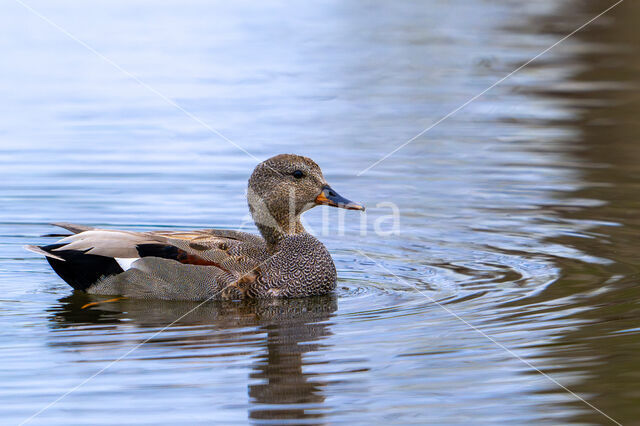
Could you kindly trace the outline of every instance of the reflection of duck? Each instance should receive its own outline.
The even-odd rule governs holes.
[[[237,302],[227,301],[214,301],[194,310],[171,326],[179,328],[181,333],[160,334],[157,339],[151,339],[146,345],[172,347],[171,358],[175,358],[181,350],[191,351],[196,340],[201,352],[198,357],[235,356],[229,350],[229,345],[235,345],[243,352],[248,349],[255,350],[257,337],[261,339],[259,352],[253,365],[248,390],[250,401],[249,416],[254,419],[276,419],[317,420],[322,414],[315,410],[308,411],[310,403],[316,408],[325,401],[323,390],[326,385],[319,377],[304,372],[304,353],[320,351],[326,346],[317,342],[331,333],[329,320],[337,309],[337,300],[334,294],[322,296],[294,299],[250,299]],[[121,322],[154,332],[161,326],[166,326],[168,320],[178,318],[199,305],[193,302],[155,301],[127,299],[86,309],[79,308],[98,297],[82,293],[76,293],[60,300],[60,304],[50,309],[53,328],[64,328],[90,324],[117,324]],[[90,345],[92,349],[99,348],[101,343],[94,340],[85,340],[82,345]],[[212,328],[210,333],[203,333],[203,326]],[[223,346],[223,351],[216,351],[217,346]],[[190,333],[190,326],[194,327],[195,333]],[[56,339],[56,345],[65,344]],[[77,349],[77,342],[71,344]]]
[[[55,271],[74,288],[96,294],[121,295],[138,298],[156,298],[172,300],[238,299],[248,298],[293,297],[325,294],[335,289],[336,271],[330,255],[322,243],[306,232],[300,221],[300,215],[316,205],[322,204],[349,209],[364,210],[362,206],[352,202],[335,193],[326,182],[319,167],[310,158],[284,154],[270,158],[256,167],[249,181],[248,199],[250,211],[263,238],[251,234],[228,230],[135,232],[95,229],[77,225],[64,224],[60,225],[74,233],[52,245],[28,248],[45,256]]]
[[[320,351],[323,345],[315,342],[320,338],[329,334],[326,323],[321,323],[318,317],[313,322],[293,323],[287,321],[276,326],[262,326],[261,329],[267,333],[265,344],[266,351],[260,353],[254,366],[255,370],[249,375],[254,383],[249,385],[249,396],[252,403],[258,406],[250,410],[250,418],[258,420],[285,420],[317,419],[323,415],[316,409],[326,400],[322,389],[327,385],[317,377],[303,371],[305,353]],[[268,405],[281,404],[276,408]]]

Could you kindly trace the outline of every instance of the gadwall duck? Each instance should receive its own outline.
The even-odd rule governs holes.
[[[73,233],[53,244],[45,246],[27,246],[29,250],[45,255],[53,270],[74,289],[96,294],[136,298],[155,298],[173,300],[189,300],[298,297],[326,294],[335,289],[337,276],[333,260],[324,245],[304,229],[299,215],[317,205],[325,205],[354,210],[364,210],[363,206],[341,197],[328,185],[318,165],[307,157],[282,153],[261,163],[253,171],[248,184],[248,202],[251,215],[262,236],[231,230],[166,231],[136,232],[100,229],[70,224],[55,224]]]

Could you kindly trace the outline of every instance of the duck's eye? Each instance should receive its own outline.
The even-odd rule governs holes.
[[[304,173],[303,172],[299,170],[295,170],[292,174],[294,178],[299,179],[303,178],[304,177]]]

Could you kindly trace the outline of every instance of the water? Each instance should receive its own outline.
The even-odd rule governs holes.
[[[37,2],[28,5],[114,63],[106,61],[13,0],[1,5],[0,134],[0,411],[3,424],[18,424],[44,408],[31,424],[322,423],[549,423],[612,424],[596,408],[622,424],[638,422],[639,264],[640,153],[637,122],[640,57],[636,32],[639,4],[627,1],[362,175],[358,173],[609,6],[605,1],[530,2],[504,1],[298,3],[153,2]],[[247,220],[244,190],[255,160],[167,101],[171,100],[261,160],[282,151],[314,157],[336,191],[368,206],[367,216],[331,211],[325,230],[321,208],[307,213],[305,220],[332,252],[340,277],[336,295],[302,300],[207,304],[199,308],[188,303],[123,301],[82,310],[88,296],[73,294],[40,257],[23,250],[21,245],[48,242],[49,222],[65,221],[125,229],[255,228]],[[376,222],[391,212],[382,202],[394,202],[400,210],[400,234],[376,234]]]

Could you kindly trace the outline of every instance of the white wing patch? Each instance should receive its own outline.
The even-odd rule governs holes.
[[[131,268],[133,263],[141,258],[115,258],[116,261],[123,270],[124,271],[126,271]]]
[[[65,245],[51,251],[74,250],[82,251],[88,254],[101,255],[101,256],[117,258],[130,258],[139,257],[136,247],[139,244],[149,241],[149,237],[144,234],[123,231],[98,230],[89,230],[81,233],[66,237],[57,242]]]

